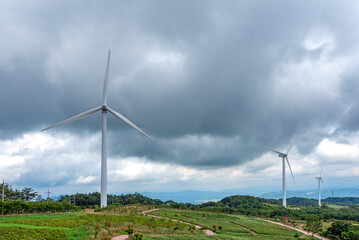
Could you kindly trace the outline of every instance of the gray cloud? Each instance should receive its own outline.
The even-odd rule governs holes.
[[[242,164],[262,155],[266,146],[285,150],[290,142],[299,133],[298,150],[304,154],[309,154],[325,136],[329,136],[328,128],[335,126],[335,133],[358,131],[358,103],[357,85],[358,71],[354,70],[359,60],[356,51],[358,44],[357,15],[358,5],[355,1],[339,4],[334,1],[269,2],[257,1],[159,1],[125,2],[109,1],[105,3],[94,1],[73,3],[36,1],[30,4],[25,1],[1,2],[0,31],[2,38],[0,49],[5,54],[0,57],[0,106],[3,111],[0,120],[1,139],[9,139],[30,131],[35,131],[100,104],[107,49],[112,48],[112,61],[110,71],[109,105],[126,116],[156,138],[156,142],[150,142],[114,117],[109,118],[109,153],[113,156],[130,156],[147,157],[150,161],[169,162],[201,168],[217,168]],[[50,131],[59,132],[64,131],[83,136],[99,131],[101,125],[100,114]]]

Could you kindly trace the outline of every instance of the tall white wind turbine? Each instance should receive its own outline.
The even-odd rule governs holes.
[[[282,158],[282,195],[283,193],[282,199],[282,203],[285,208],[287,206],[286,199],[286,183],[285,166],[285,161],[287,161],[289,167],[293,180],[293,181],[295,185],[295,181],[293,173],[287,156],[288,156],[289,152],[295,143],[295,142],[297,138],[296,138],[285,153],[284,153],[268,148],[271,151],[277,153],[280,158]]]
[[[107,207],[107,145],[106,141],[107,125],[107,112],[109,112],[129,125],[134,128],[147,137],[152,140],[154,139],[146,133],[129,120],[126,117],[112,109],[107,105],[107,101],[108,79],[109,73],[110,55],[111,51],[109,49],[108,55],[107,64],[104,81],[103,90],[103,100],[102,105],[67,119],[49,127],[42,129],[43,131],[80,119],[88,116],[98,111],[102,110],[102,144],[101,167],[101,207]]]
[[[318,180],[318,204],[320,208],[321,205],[321,194],[320,187],[320,183],[321,181],[323,185],[322,174],[322,167],[321,165],[321,169],[320,176],[315,178]]]

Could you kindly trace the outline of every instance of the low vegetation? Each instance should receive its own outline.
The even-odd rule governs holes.
[[[302,198],[289,198],[287,202],[291,205],[287,208],[283,208],[280,201],[264,199],[250,196],[232,196],[224,198],[217,202],[199,204],[179,203],[149,198],[137,193],[117,196],[110,194],[107,201],[111,204],[106,208],[99,208],[100,194],[96,193],[68,195],[61,196],[58,201],[45,200],[40,197],[30,188],[25,188],[21,191],[5,188],[7,195],[4,202],[0,202],[0,209],[5,216],[0,217],[0,239],[110,239],[114,236],[124,234],[130,234],[132,239],[253,239],[282,239],[309,238],[293,230],[266,222],[260,219],[270,219],[295,227],[318,233],[331,239],[359,239],[359,207],[356,203],[357,198],[328,198],[321,207],[316,207],[314,200]],[[139,213],[156,208],[160,210],[150,213],[157,216],[145,216]],[[218,234],[214,236],[204,235],[203,229],[208,229]],[[90,215],[86,208],[94,209]],[[177,219],[186,223],[171,221]],[[202,226],[199,230],[195,225]]]
[[[37,215],[26,215],[17,217],[11,216],[0,217],[0,229],[9,233],[0,239],[27,239],[27,228],[38,233],[34,235],[39,237],[34,239],[110,239],[115,236],[123,234],[130,234],[137,237],[148,234],[167,235],[203,235],[204,233],[197,229],[192,229],[186,224],[165,219],[160,219],[152,217],[148,217],[138,214],[127,214],[126,211],[118,210],[123,213],[116,215],[109,215],[107,211],[101,214],[72,213]],[[67,236],[60,238],[48,238],[42,234],[47,231],[57,231],[60,236]],[[19,236],[16,238],[6,237],[6,236]]]

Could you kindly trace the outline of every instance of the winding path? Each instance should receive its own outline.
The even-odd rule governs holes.
[[[182,221],[177,220],[179,219],[174,219],[165,217],[155,216],[157,215],[152,215],[148,214],[148,213],[159,210],[160,209],[151,209],[153,210],[150,210],[146,211],[140,213],[143,214],[147,216],[159,218],[170,219],[170,220],[182,223],[189,225],[192,225],[196,227],[194,228],[200,229],[203,227],[201,226],[190,223]],[[212,231],[208,229],[204,229],[203,232],[207,235],[215,235],[217,234]]]
[[[154,209],[150,210],[144,211],[139,214],[142,214],[151,217],[160,218],[169,219],[173,221],[183,223],[189,225],[193,225],[198,229],[202,228],[202,226],[196,225],[186,222],[180,221],[177,219],[173,219],[165,217],[162,217],[154,215],[149,214],[147,214],[160,209]],[[125,240],[129,238],[129,235],[121,235],[111,238],[111,240]],[[203,232],[207,235],[215,235],[217,234],[208,229],[204,229]]]
[[[129,235],[121,235],[111,238],[111,240],[125,240],[129,238]]]
[[[300,229],[290,226],[287,225],[282,223],[276,222],[269,220],[265,219],[261,219],[259,218],[261,220],[275,224],[286,227],[292,229],[309,236],[312,236],[312,233],[304,230]],[[322,240],[330,240],[330,239],[323,237],[317,234],[314,234],[314,238],[315,237]]]

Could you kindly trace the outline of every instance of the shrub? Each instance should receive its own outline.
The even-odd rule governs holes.
[[[132,230],[134,229],[128,228],[129,229],[125,230],[126,233],[130,235],[132,235],[134,231]]]
[[[97,212],[101,211],[100,210],[99,206],[97,205],[94,206],[94,211]]]
[[[131,238],[131,239],[138,240],[142,240],[143,236],[140,234],[136,234],[138,233],[134,234]]]

